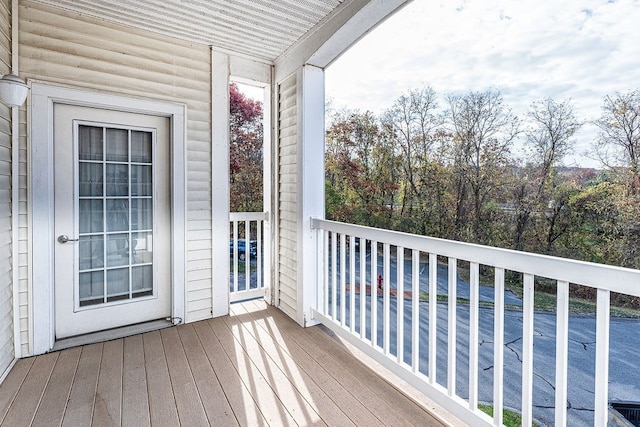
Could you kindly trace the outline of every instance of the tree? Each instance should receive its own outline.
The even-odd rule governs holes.
[[[387,226],[392,213],[397,187],[396,165],[397,159],[388,129],[380,124],[377,118],[370,112],[361,113],[357,112],[341,112],[335,115],[326,135],[326,152],[325,156],[326,180],[329,190],[327,194],[327,216],[333,219],[342,220],[370,226]]]
[[[640,196],[640,90],[637,89],[626,93],[617,93],[612,97],[606,95],[602,109],[602,115],[595,123],[601,129],[596,141],[596,152],[605,165],[612,168],[621,167],[617,168],[618,172],[624,175],[628,184],[630,194],[634,196]]]
[[[448,135],[442,130],[443,116],[437,109],[438,105],[435,91],[428,86],[420,89],[412,90],[396,99],[392,107],[385,112],[383,120],[392,130],[399,152],[402,166],[400,223],[399,230],[442,236],[443,231],[447,228],[443,224],[449,210],[448,200],[445,196],[449,178],[443,163],[445,149],[444,142],[448,140]]]
[[[570,151],[574,144],[573,137],[582,124],[576,117],[570,101],[557,102],[550,98],[532,103],[527,116],[531,124],[526,133],[526,140],[530,154],[530,162],[528,166],[522,169],[523,172],[514,192],[515,200],[516,218],[514,230],[513,247],[517,250],[522,250],[524,246],[523,236],[530,223],[532,213],[544,213],[554,202],[553,198],[558,185],[555,172],[557,167],[562,164],[565,155]],[[555,239],[549,239],[554,233],[556,215],[547,216],[537,215],[545,219],[546,230],[547,252]]]
[[[263,123],[262,119],[263,111],[261,102],[247,98],[241,93],[237,85],[234,83],[230,85],[230,208],[232,212],[263,211]]]
[[[455,238],[483,243],[491,243],[492,223],[488,220],[492,214],[490,199],[500,188],[505,181],[501,176],[510,160],[510,147],[519,133],[519,121],[503,103],[503,98],[498,90],[488,90],[483,92],[469,92],[463,95],[449,95],[447,99],[449,104],[448,123],[453,140],[453,165],[455,172],[455,192],[456,204],[454,230]],[[471,224],[471,230],[465,231],[466,224]]]

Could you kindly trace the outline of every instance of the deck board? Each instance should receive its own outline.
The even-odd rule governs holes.
[[[34,362],[35,358],[24,359],[18,360],[0,386],[0,423],[1,425],[15,398],[19,391]]]
[[[54,367],[58,358],[58,354],[48,354],[35,360],[17,395],[2,424],[14,427],[27,426],[31,423]]]
[[[195,324],[194,328],[202,344],[206,354],[220,382],[228,402],[234,413],[234,414],[240,425],[245,426],[266,426],[267,422],[252,396],[249,388],[242,380],[238,374],[233,364],[224,351],[221,344],[211,329],[209,322],[203,321]]]
[[[181,425],[188,426],[196,426],[209,424],[192,374],[180,339],[176,328],[169,328],[161,331],[161,334],[175,400]]]
[[[225,396],[223,389],[213,369],[192,324],[187,324],[178,328],[179,335],[184,346],[190,350],[186,354],[194,379],[206,413],[208,421],[211,425],[220,426],[238,426],[239,424],[228,401]]]
[[[101,367],[97,386],[92,425],[109,427],[110,426],[119,426],[121,422],[122,382],[123,346],[123,340],[119,339],[104,343]]]
[[[73,383],[62,422],[62,426],[78,426],[82,425],[86,426],[91,425],[91,421],[93,416],[93,410],[96,394],[96,388],[101,364],[103,343],[100,343],[83,346]]]
[[[122,426],[132,426],[146,427],[151,425],[149,407],[149,400],[147,390],[143,340],[142,334],[133,336],[125,337],[123,345],[123,370],[122,413]]]
[[[60,352],[50,379],[44,393],[42,400],[39,405],[33,421],[33,426],[39,426],[46,427],[54,425],[60,425],[65,411],[82,351],[81,347],[65,350]]]
[[[15,426],[41,425],[106,426],[294,426],[341,426],[356,425],[379,426],[418,425],[422,426],[441,425],[434,417],[401,393],[351,354],[345,346],[321,327],[301,328],[284,314],[262,302],[251,301],[231,306],[231,315],[101,343],[82,346],[19,361],[0,386],[0,424]]]
[[[154,426],[165,426],[169,427],[179,425],[178,414],[168,368],[160,333],[161,332],[155,331],[143,335],[145,364],[147,376],[147,383],[149,398],[149,405],[151,424]]]

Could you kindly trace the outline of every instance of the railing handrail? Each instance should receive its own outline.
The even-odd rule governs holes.
[[[357,236],[369,240],[388,243],[393,245],[463,260],[547,278],[640,297],[640,270],[607,265],[512,250],[418,235],[314,218],[311,222],[311,228]]]
[[[230,212],[229,217],[229,221],[268,221],[269,217],[269,212]]]

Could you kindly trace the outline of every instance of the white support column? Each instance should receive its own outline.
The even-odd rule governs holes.
[[[297,321],[304,326],[309,326],[319,323],[312,319],[311,309],[316,308],[317,302],[318,270],[321,266],[317,254],[317,232],[311,228],[311,218],[324,218],[324,161],[325,103],[324,70],[315,66],[305,65],[301,69],[298,87],[299,114],[298,153],[298,237],[298,258]]]
[[[230,58],[228,54],[212,50],[211,64],[212,68],[212,207],[212,317],[227,315],[229,311],[229,252],[228,245],[230,221],[229,216],[229,93]]]

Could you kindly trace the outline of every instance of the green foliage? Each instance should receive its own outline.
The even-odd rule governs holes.
[[[507,427],[520,427],[522,424],[522,420],[521,415],[513,411],[507,409],[503,409],[503,425]],[[491,417],[493,417],[494,411],[493,406],[489,405],[479,404],[477,409],[479,409]]]

